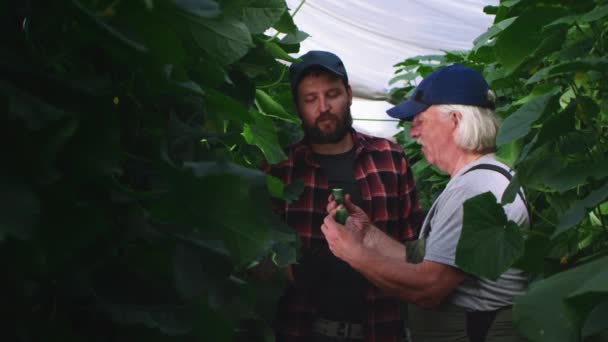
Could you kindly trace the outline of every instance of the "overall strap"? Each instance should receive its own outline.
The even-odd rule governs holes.
[[[481,169],[494,171],[499,173],[506,177],[510,182],[513,178],[513,175],[508,171],[501,167],[493,164],[477,164],[462,174],[468,173],[472,171]],[[523,194],[521,187],[518,191],[518,194],[525,206],[528,214],[528,217],[531,221],[531,218],[527,203]]]

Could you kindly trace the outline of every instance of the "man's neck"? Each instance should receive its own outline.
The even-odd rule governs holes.
[[[451,177],[455,176],[462,168],[474,161],[482,157],[485,154],[481,153],[472,151],[464,151],[460,150],[462,151],[455,160],[451,169],[448,173],[449,173]]]
[[[310,144],[311,148],[314,152],[318,154],[331,155],[344,153],[349,151],[353,148],[354,144],[353,138],[350,132],[345,135],[343,139],[336,143],[320,144],[316,144],[312,143]]]

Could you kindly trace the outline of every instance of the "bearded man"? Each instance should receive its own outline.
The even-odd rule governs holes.
[[[301,179],[305,185],[302,196],[290,203],[276,201],[275,209],[285,222],[296,231],[302,242],[298,262],[287,270],[291,283],[280,301],[275,329],[277,342],[290,341],[404,341],[402,306],[397,298],[386,295],[343,261],[332,255],[320,229],[326,210],[331,188],[342,188],[352,201],[363,209],[376,227],[398,241],[404,242],[415,238],[422,220],[413,178],[406,158],[400,146],[388,140],[358,133],[353,129],[350,111],[352,92],[343,62],[334,54],[324,51],[310,51],[290,66],[290,79],[294,101],[305,134],[303,139],[287,148],[287,159],[276,165],[264,166],[265,171],[281,180],[287,185]]]

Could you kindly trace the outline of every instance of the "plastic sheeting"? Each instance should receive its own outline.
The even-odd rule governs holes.
[[[493,16],[483,13],[483,6],[499,4],[497,0],[306,0],[293,19],[300,29],[311,36],[302,43],[301,52],[318,49],[332,51],[342,58],[346,66],[352,86],[356,96],[371,99],[384,99],[388,86],[388,82],[393,76],[394,70],[393,65],[411,56],[438,53],[444,50],[465,50],[471,48],[473,40],[487,29],[493,21]],[[292,12],[297,8],[302,0],[286,0]]]
[[[394,65],[409,57],[420,55],[435,54],[451,50],[469,50],[475,38],[487,30],[491,25],[494,17],[484,13],[482,8],[488,5],[497,5],[499,0],[306,0],[293,19],[300,29],[311,36],[301,43],[301,54],[311,50],[326,50],[336,53],[344,61],[355,97],[352,108],[355,129],[366,133],[389,138],[398,132],[396,120],[391,120],[384,111],[392,106],[384,101],[370,101],[385,99],[389,88],[389,81],[394,75]],[[303,0],[286,0],[292,14]]]

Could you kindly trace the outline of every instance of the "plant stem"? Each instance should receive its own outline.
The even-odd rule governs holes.
[[[545,222],[549,224],[549,225],[554,227],[558,225],[557,224],[553,222],[550,221],[550,220],[546,218],[538,212],[535,212],[536,216],[540,218]]]
[[[270,88],[276,85],[282,81],[286,72],[287,68],[285,67],[284,69],[283,67],[280,75],[278,79],[269,84],[257,86],[256,88],[261,89],[265,89]],[[257,103],[256,104],[257,106]]]

